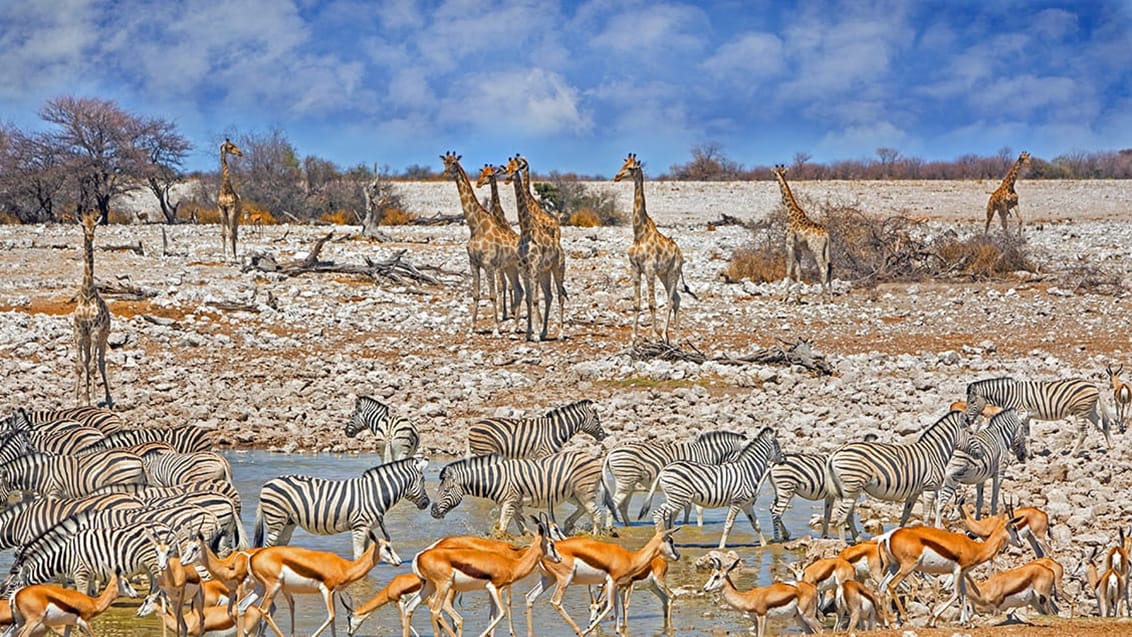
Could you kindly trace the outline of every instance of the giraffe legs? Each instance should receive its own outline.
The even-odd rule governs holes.
[[[677,331],[679,327],[679,315],[680,301],[679,290],[680,268],[674,268],[669,270],[663,282],[668,300],[668,305],[664,330],[664,340],[667,342],[675,342]]]
[[[559,257],[553,272],[554,284],[558,299],[558,323],[556,333],[556,340],[561,340],[564,335],[564,302],[567,296],[565,284],[565,255],[560,253]]]
[[[634,280],[633,291],[634,297],[633,304],[634,318],[631,336],[631,345],[636,343],[637,338],[640,310],[641,282],[642,274],[640,270],[634,268],[633,276]]]
[[[75,325],[74,329],[75,363],[76,378],[75,391],[76,401],[83,400],[85,405],[89,405],[90,399],[91,369],[90,371],[92,348],[90,331],[85,326]]]
[[[111,397],[106,368],[106,352],[108,344],[109,328],[109,322],[97,334],[96,348],[98,369],[100,373],[104,390],[104,406],[109,409],[113,407],[113,401]],[[89,403],[89,394],[88,396],[88,405]]]
[[[468,335],[471,336],[475,334],[475,328],[478,317],[478,309],[480,297],[481,284],[480,275],[481,265],[473,258],[470,263],[470,267],[472,278],[472,287],[471,320],[468,331]],[[493,305],[495,301],[493,297]]]
[[[662,331],[657,321],[656,314],[655,285],[655,272],[646,271],[645,275],[647,284],[647,296],[651,319],[654,337],[659,340],[664,337]]]

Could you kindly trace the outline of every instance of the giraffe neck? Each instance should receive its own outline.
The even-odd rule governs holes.
[[[798,204],[791,191],[784,177],[780,174],[776,173],[776,177],[779,183],[784,203],[788,210],[789,221],[791,226],[803,224],[809,220],[804,212]]]
[[[1002,187],[1006,188],[1007,190],[1012,191],[1018,175],[1023,165],[1023,161],[1020,157],[1014,164],[1002,182]]]
[[[532,222],[528,201],[526,197],[526,189],[523,183],[523,179],[520,171],[513,174],[512,179],[516,200],[521,235],[530,236],[531,232]]]
[[[93,238],[92,234],[84,233],[83,243],[84,259],[84,274],[80,294],[83,299],[90,299],[97,293],[94,282],[94,259]]]
[[[492,174],[489,179],[491,196],[492,213],[498,215],[502,221],[503,211],[496,177]]]
[[[642,240],[654,226],[653,222],[647,213],[645,200],[643,170],[633,170],[634,186],[634,206],[633,219],[634,241],[638,242]]]
[[[483,230],[486,218],[489,214],[478,201],[473,188],[466,173],[457,161],[453,166],[455,170],[455,178],[464,215],[472,234],[477,234]]]
[[[230,188],[230,173],[228,164],[226,158],[226,153],[222,150],[220,154],[222,185],[223,188]]]

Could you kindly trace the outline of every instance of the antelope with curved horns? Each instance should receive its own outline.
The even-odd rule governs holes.
[[[537,529],[534,541],[517,556],[466,548],[428,548],[413,559],[413,571],[424,583],[419,596],[420,601],[428,601],[431,619],[435,635],[440,635],[441,626],[452,637],[462,634],[463,619],[452,605],[456,593],[482,589],[488,590],[492,606],[490,623],[481,636],[491,635],[505,613],[499,591],[526,577],[541,563],[558,563],[562,559],[550,537],[547,525],[543,519],[531,517]],[[454,632],[443,620],[441,612],[447,613],[457,627]],[[416,605],[410,602],[407,614],[411,622],[411,614]]]
[[[236,601],[243,597],[242,592],[246,585],[254,583],[249,578],[249,563],[251,556],[264,549],[254,548],[234,551],[226,557],[222,558],[215,554],[204,540],[203,535],[198,531],[196,538],[201,548],[199,562],[208,571],[212,578],[222,583],[230,593],[228,597],[227,612],[235,622],[242,613]]]
[[[795,581],[802,581],[813,585],[817,588],[823,609],[827,601],[826,591],[835,591],[844,582],[855,579],[856,567],[843,558],[837,557],[817,559],[803,569],[800,564],[791,565],[791,570],[795,573]],[[839,611],[838,624],[840,620],[840,612]]]
[[[264,588],[264,594],[258,605],[264,619],[278,637],[284,636],[270,614],[271,603],[277,593],[282,593],[288,602],[293,635],[294,627],[293,594],[321,594],[329,616],[310,637],[318,637],[328,626],[336,634],[334,624],[335,614],[334,597],[338,590],[364,577],[382,560],[395,566],[401,563],[382,524],[383,537],[379,538],[370,531],[371,545],[357,560],[349,561],[334,553],[283,545],[264,548],[252,555],[249,561],[249,572]]]
[[[216,637],[240,634],[249,634],[255,630],[262,619],[260,609],[252,604],[239,616],[240,624],[237,631],[236,620],[230,616],[223,606],[205,606],[201,620],[190,614],[177,617],[172,608],[166,605],[165,594],[162,590],[148,595],[136,611],[136,616],[143,617],[158,611],[162,620],[163,634],[165,630],[178,630],[178,624],[183,622],[187,628],[187,634],[194,634],[203,637]]]
[[[621,607],[627,609],[630,603],[633,590],[632,584],[644,580],[655,597],[660,601],[663,620],[662,628],[666,631],[670,631],[672,627],[671,610],[671,600],[674,594],[668,587],[666,582],[669,565],[669,561],[663,556],[656,556],[650,563],[650,568],[634,577],[631,584],[625,586],[620,589],[622,597]],[[590,612],[589,626],[596,625],[605,614],[605,608],[606,596],[603,588],[599,586],[595,589],[591,587]],[[614,611],[614,621],[618,621],[619,615],[615,606]]]
[[[1035,560],[1024,565],[995,575],[980,583],[971,580],[971,598],[977,608],[986,608],[996,612],[1007,609],[1031,606],[1041,614],[1056,614],[1058,610],[1053,598],[1056,588],[1057,574],[1045,564],[1045,560]]]
[[[155,585],[165,594],[162,600],[163,609],[166,601],[171,602],[178,635],[187,635],[189,631],[184,622],[183,606],[186,600],[191,601],[191,608],[195,611],[198,625],[203,624],[204,620],[203,591],[201,577],[195,568],[184,566],[199,559],[202,540],[190,539],[178,557],[171,554],[180,545],[172,530],[167,531],[164,539],[159,539],[150,528],[145,531],[155,549],[159,576]],[[166,636],[166,627],[163,622],[161,635]]]
[[[1122,434],[1126,429],[1125,417],[1127,413],[1129,405],[1132,404],[1132,386],[1121,380],[1119,376],[1123,368],[1122,364],[1117,370],[1113,371],[1110,366],[1105,368],[1113,387],[1113,397],[1116,408],[1119,427]]]
[[[1125,581],[1118,571],[1110,566],[1100,575],[1091,561],[1097,556],[1098,549],[1094,548],[1086,567],[1086,580],[1089,590],[1093,593],[1097,600],[1098,611],[1101,617],[1116,617],[1119,613],[1119,604],[1125,593]]]
[[[1132,553],[1132,534],[1126,533],[1124,529],[1119,528],[1119,544],[1107,552],[1105,563],[1107,569],[1111,569],[1119,574],[1123,584],[1121,598],[1123,602],[1125,615],[1130,614],[1129,597],[1129,577],[1132,572],[1132,562],[1130,562],[1130,553]]]
[[[403,632],[410,632],[406,608],[411,596],[421,590],[423,582],[415,573],[403,573],[396,576],[382,589],[375,595],[356,609],[352,607],[352,601],[348,593],[344,593],[339,597],[348,615],[348,635],[352,636],[357,633],[361,626],[372,614],[383,606],[391,602],[397,603],[401,620]]]
[[[50,584],[37,584],[24,587],[16,591],[10,598],[12,615],[14,620],[10,633],[23,637],[42,634],[47,630],[65,626],[78,626],[86,635],[94,636],[90,624],[93,618],[107,610],[115,599],[121,595],[136,597],[136,593],[122,574],[116,572],[100,595],[93,597],[77,591]]]
[[[1014,516],[1022,519],[1016,526],[1019,538],[1027,540],[1033,549],[1036,557],[1041,558],[1050,553],[1049,516],[1043,510],[1033,507],[1022,507],[1013,510]],[[966,530],[982,539],[989,537],[993,530],[998,518],[1005,514],[1000,514],[976,520],[967,509],[963,498],[959,499],[957,507],[963,525]]]
[[[717,557],[712,557],[713,572],[703,588],[708,592],[719,590],[724,601],[733,608],[745,613],[755,621],[755,637],[763,637],[766,632],[766,623],[768,616],[792,616],[809,632],[821,632],[821,627],[817,620],[818,594],[816,587],[805,582],[793,584],[777,583],[744,591],[737,590],[730,577],[730,572],[743,562],[737,558],[725,568]]]
[[[526,612],[528,637],[533,637],[532,615],[534,602],[546,591],[552,581],[557,585],[550,602],[579,636],[593,631],[615,606],[623,624],[618,627],[618,633],[627,632],[627,598],[618,591],[623,587],[627,587],[650,571],[653,559],[660,555],[675,562],[680,556],[671,537],[682,527],[667,528],[656,528],[652,538],[637,551],[631,551],[619,545],[581,537],[566,539],[555,544],[561,559],[560,563],[550,563],[545,559],[542,564],[543,573],[539,582],[526,594]],[[562,607],[561,600],[570,584],[604,585],[604,601],[599,612],[591,618],[590,625],[583,631]]]
[[[967,623],[966,575],[973,568],[990,560],[1008,544],[1020,546],[1016,527],[1021,518],[1013,517],[1013,510],[1008,503],[1007,515],[998,519],[991,534],[982,542],[977,542],[962,534],[927,526],[898,528],[878,536],[878,545],[882,563],[887,572],[879,587],[882,597],[887,600],[894,589],[913,571],[937,574],[952,574],[954,591],[951,597],[933,611],[928,626],[932,626],[945,609],[958,599],[960,603],[960,623]],[[906,619],[906,612],[898,597],[893,596],[901,620]],[[887,568],[888,562],[897,565],[896,571]]]

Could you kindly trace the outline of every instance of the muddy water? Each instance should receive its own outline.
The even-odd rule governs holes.
[[[726,510],[705,511],[704,527],[696,528],[694,520],[675,537],[683,558],[669,569],[668,584],[679,596],[673,602],[673,624],[678,634],[717,634],[746,631],[752,624],[741,614],[723,607],[700,591],[708,573],[694,571],[691,562],[717,544]],[[407,572],[412,555],[440,537],[461,534],[483,534],[489,530],[495,517],[490,502],[468,497],[443,520],[435,520],[409,503],[399,503],[385,518],[395,546],[405,563],[398,567],[381,564],[365,579],[348,589],[357,604],[366,600],[398,573]],[[295,473],[341,478],[357,475],[372,465],[372,456],[285,455],[256,451],[229,453],[237,488],[243,497],[243,517],[250,537],[260,485],[273,476]],[[732,532],[730,546],[742,556],[748,569],[735,577],[738,586],[744,588],[790,577],[788,566],[799,557],[774,546],[762,550],[750,525],[741,514]],[[138,601],[122,599],[94,623],[99,636],[157,636],[162,631],[155,617],[138,619],[133,615]],[[630,635],[650,635],[661,633],[663,620],[657,599],[646,588],[634,593],[630,610]],[[534,629],[540,637],[568,637],[574,633],[550,605],[548,592],[536,602],[533,615]],[[479,634],[487,626],[489,605],[486,593],[464,594],[457,609],[464,617],[467,634]],[[295,635],[311,634],[326,617],[325,607],[317,596],[297,596]],[[295,533],[291,544],[351,556],[350,535],[312,536],[299,529]],[[358,635],[395,635],[401,632],[395,606],[380,609],[363,626]],[[565,595],[563,606],[584,628],[588,619],[588,595],[583,587],[571,587]],[[786,524],[795,535],[802,534],[811,515],[820,509],[812,503],[798,499],[786,516]],[[651,522],[618,529],[620,536],[613,540],[631,548],[641,546],[652,534]],[[536,581],[537,573],[515,586],[516,631],[526,633],[522,596]],[[423,635],[431,634],[427,607],[415,612],[413,626]],[[437,475],[444,461],[435,458],[426,472],[430,494],[434,493]],[[759,518],[765,532],[771,529],[766,496],[760,499]],[[285,634],[289,632],[286,604],[282,603],[275,617]],[[346,635],[345,613],[339,606],[336,624],[340,635]],[[6,572],[12,552],[0,553],[0,567]],[[641,494],[636,495],[630,508],[633,515],[639,510]],[[797,632],[793,626],[780,625],[779,631]],[[602,629],[613,635],[613,625],[608,621]],[[564,505],[559,520],[572,508]],[[505,621],[499,634],[507,634]],[[664,497],[658,494],[655,505]]]

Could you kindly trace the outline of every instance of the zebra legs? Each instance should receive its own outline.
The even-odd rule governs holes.
[[[730,531],[739,512],[743,510],[759,537],[760,545],[765,547],[767,543],[765,538],[754,514],[754,505],[753,500],[739,505],[731,505],[728,511],[718,549],[723,550]]]

